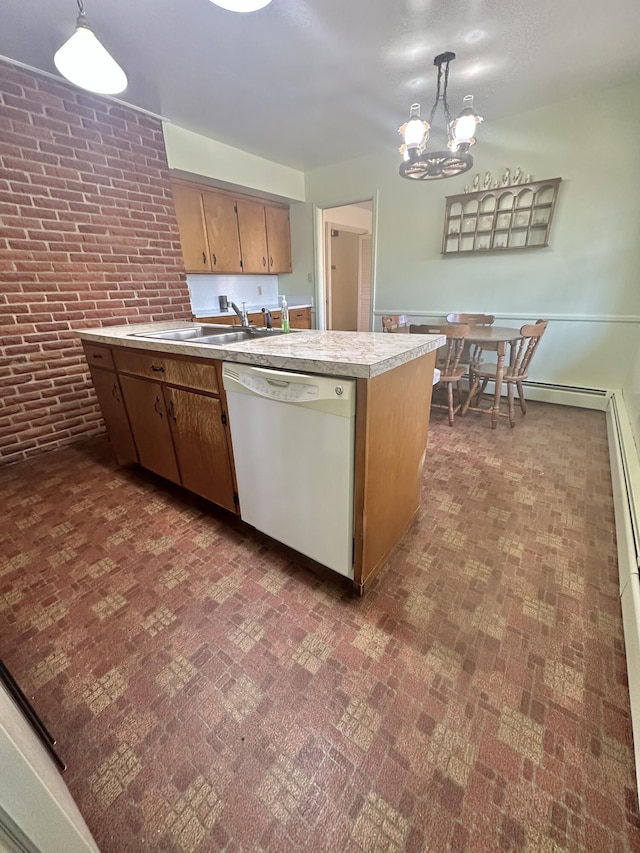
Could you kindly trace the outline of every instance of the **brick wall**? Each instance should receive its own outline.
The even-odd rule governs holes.
[[[190,308],[161,126],[157,120],[66,85],[0,62],[0,463],[13,461],[100,432],[103,428],[79,341],[73,330],[95,326],[190,317]]]

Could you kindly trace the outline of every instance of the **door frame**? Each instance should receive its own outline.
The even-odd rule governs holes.
[[[360,197],[346,202],[342,201],[319,205],[313,204],[314,259],[315,275],[315,293],[316,323],[317,329],[327,330],[326,302],[327,298],[327,280],[326,257],[327,247],[326,235],[323,220],[323,213],[325,209],[337,207],[346,207],[366,201],[372,201],[372,224],[371,237],[372,241],[371,286],[371,302],[369,314],[369,329],[373,330],[373,319],[375,315],[377,255],[378,205],[379,192],[376,188],[371,197],[364,198]]]

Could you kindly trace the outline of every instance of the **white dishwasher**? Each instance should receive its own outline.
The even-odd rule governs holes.
[[[259,530],[341,574],[353,578],[353,503],[355,412],[355,380],[288,372],[225,362],[223,366],[223,382],[227,397],[241,518]]]

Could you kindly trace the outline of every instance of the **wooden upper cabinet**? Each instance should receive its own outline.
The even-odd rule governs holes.
[[[190,273],[261,274],[272,274],[292,272],[291,258],[289,208],[265,202],[259,199],[213,190],[195,184],[173,181],[173,193],[186,271]]]
[[[218,273],[239,273],[243,271],[241,256],[236,203],[233,197],[212,192],[203,192],[202,196],[205,222],[212,262],[211,271]]]
[[[237,198],[236,201],[242,260],[243,273],[264,273],[269,272],[267,238],[265,220],[265,207],[261,202]]]
[[[186,272],[212,272],[212,266],[204,223],[202,207],[202,194],[199,188],[173,183],[173,194]]]
[[[287,273],[292,272],[290,234],[289,209],[266,205],[265,210],[265,215],[269,261],[269,272],[274,273]]]

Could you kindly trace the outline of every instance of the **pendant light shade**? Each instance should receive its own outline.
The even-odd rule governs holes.
[[[246,13],[256,11],[267,6],[272,0],[210,0],[216,5],[227,10],[240,13]]]
[[[109,95],[117,94],[125,90],[128,83],[126,74],[110,55],[91,30],[85,17],[82,1],[78,0],[79,14],[74,33],[59,49],[54,56],[54,62],[58,70],[65,78],[79,87],[95,93]]]

